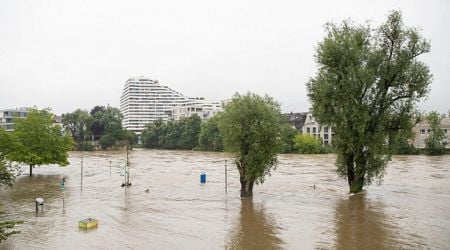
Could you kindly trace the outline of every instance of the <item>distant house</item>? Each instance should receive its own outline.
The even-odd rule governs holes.
[[[218,113],[223,111],[221,103],[215,102],[206,101],[203,99],[192,99],[187,102],[174,107],[168,112],[169,116],[169,120],[177,121],[182,118],[186,118],[192,116],[193,114],[197,114],[201,120],[206,120],[212,117]]]
[[[309,113],[306,116],[304,124],[302,128],[302,133],[304,134],[308,134],[312,135],[317,138],[321,139],[324,145],[331,145],[333,141],[335,134],[335,128],[333,127],[327,126],[323,126],[318,123],[312,115],[313,114]]]
[[[289,113],[288,113],[283,114],[287,117],[288,121],[296,130],[301,132],[304,124],[305,122],[306,117],[308,113],[307,112],[295,113],[291,112]]]
[[[15,121],[15,119],[23,119],[27,117],[28,113],[28,108],[18,108],[14,109],[8,109],[0,110],[0,128],[2,128],[7,131],[11,132],[14,131]]]
[[[423,120],[414,126],[412,130],[415,134],[414,142],[414,146],[417,148],[425,148],[425,140],[432,132],[430,124],[427,120]],[[450,142],[450,118],[445,118],[441,120],[441,124],[440,127],[443,131],[446,136],[445,140],[447,143],[446,148],[450,148],[450,144],[448,142]]]

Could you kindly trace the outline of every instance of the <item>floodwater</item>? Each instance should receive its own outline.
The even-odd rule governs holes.
[[[130,154],[131,169],[130,174],[131,188],[121,187],[124,177],[125,152],[72,152],[69,159],[72,165],[62,168],[55,166],[43,166],[34,168],[33,177],[26,176],[28,168],[19,176],[13,189],[0,191],[1,209],[7,213],[1,219],[19,219],[25,222],[17,227],[23,232],[0,244],[0,249],[216,249],[450,249],[450,157],[404,156],[394,157],[387,169],[387,173],[382,184],[369,186],[364,193],[349,196],[346,180],[336,175],[334,164],[335,155],[280,155],[278,169],[261,185],[255,186],[253,199],[240,199],[239,194],[240,185],[237,170],[227,154],[183,151],[170,151],[135,149]],[[78,229],[78,221],[91,216],[99,220],[98,228],[87,230]],[[38,197],[45,198],[43,211],[36,213],[34,200]],[[225,193],[225,160],[228,160],[228,187]],[[200,184],[200,174],[203,170],[207,173],[206,184]],[[83,160],[83,185],[81,186],[81,162]],[[60,182],[64,176],[66,181],[63,191]]]

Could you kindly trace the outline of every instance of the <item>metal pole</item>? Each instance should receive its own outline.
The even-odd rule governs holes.
[[[225,160],[225,191],[227,195],[227,160]]]
[[[110,175],[111,173],[111,167],[112,161],[111,160],[109,161],[110,165]]]
[[[127,147],[127,160],[126,167],[127,169],[126,182],[127,187],[129,184],[129,174],[130,170],[129,163],[129,157],[128,144]]]
[[[82,191],[83,179],[83,157],[81,157],[81,189]]]

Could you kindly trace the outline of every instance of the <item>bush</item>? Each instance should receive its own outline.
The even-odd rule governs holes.
[[[81,141],[83,142],[78,142],[76,146],[76,150],[83,151],[93,151],[94,147],[93,148],[92,142],[88,141]]]
[[[328,153],[332,152],[332,148],[329,146],[322,146],[321,140],[311,135],[307,134],[299,134],[294,137],[295,146],[299,153],[308,154],[319,154]]]
[[[112,146],[115,145],[116,140],[115,139],[113,136],[108,134],[109,135],[105,135],[100,138],[99,142],[102,148],[103,149],[107,149],[107,148]]]

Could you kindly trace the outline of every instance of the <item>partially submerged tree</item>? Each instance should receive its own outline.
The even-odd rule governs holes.
[[[445,146],[447,145],[446,136],[444,132],[440,127],[441,120],[445,117],[442,115],[435,111],[432,111],[434,112],[430,112],[427,116],[426,119],[430,124],[430,132],[429,136],[425,139],[425,143],[426,145],[425,150],[426,154],[431,155],[441,155],[445,154],[446,151]]]
[[[346,20],[341,25],[327,24],[326,28],[327,34],[324,40],[317,45],[316,58],[318,66],[318,73],[307,84],[309,98],[312,103],[313,114],[321,124],[336,126],[334,145],[337,153],[337,165],[339,174],[347,177],[351,194],[362,191],[363,186],[370,183],[375,178],[382,178],[392,150],[391,143],[393,138],[399,129],[411,127],[416,104],[427,95],[432,77],[427,65],[417,59],[420,55],[429,52],[430,48],[429,42],[423,38],[415,28],[404,27],[400,11],[392,11],[388,17],[387,21],[378,28],[374,30],[367,26],[356,25]]]
[[[43,109],[45,110],[30,109],[27,118],[23,119],[17,119],[15,130],[13,133],[16,147],[5,156],[9,160],[30,165],[30,177],[32,174],[32,169],[35,165],[52,164],[57,164],[61,166],[65,166],[69,164],[67,159],[68,155],[68,151],[72,149],[72,141],[69,135],[62,132],[62,128],[58,125],[53,124],[53,116],[49,110]]]
[[[279,105],[271,98],[267,96],[261,97],[255,94],[249,93],[245,95],[236,94],[231,102],[226,106],[225,110],[221,115],[219,127],[224,139],[225,150],[235,153],[235,163],[239,171],[241,187],[241,197],[251,197],[254,183],[258,184],[263,182],[265,177],[275,166],[277,162],[277,154],[279,150],[280,138],[280,129],[279,122],[280,112]]]

